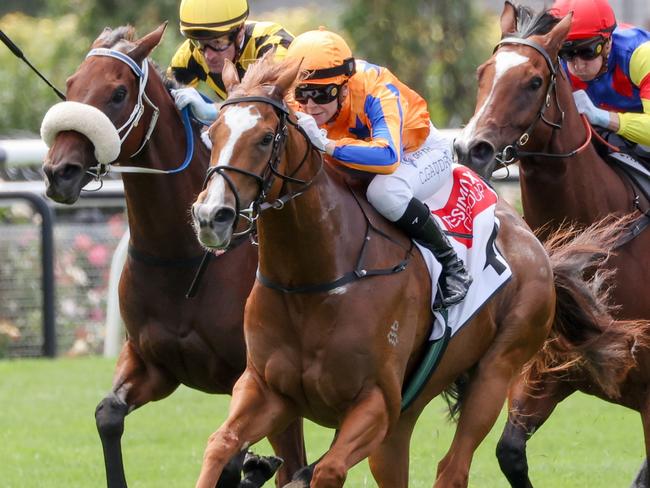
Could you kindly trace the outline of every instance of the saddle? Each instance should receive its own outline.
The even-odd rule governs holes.
[[[630,141],[610,131],[604,131],[598,130],[599,134],[610,144],[619,148],[619,152],[615,152],[603,144],[596,143],[596,148],[600,155],[611,165],[621,170],[632,182],[648,201],[650,201],[650,147],[644,146]]]

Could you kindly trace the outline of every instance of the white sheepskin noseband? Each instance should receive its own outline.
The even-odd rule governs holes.
[[[86,136],[94,144],[94,154],[98,162],[102,164],[109,164],[116,160],[121,150],[121,142],[117,129],[106,115],[94,106],[72,101],[65,101],[52,106],[44,116],[40,129],[41,137],[49,148],[52,144],[56,136],[60,132],[69,130],[78,132]]]

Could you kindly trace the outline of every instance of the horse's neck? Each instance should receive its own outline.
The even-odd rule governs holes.
[[[123,178],[132,246],[155,256],[168,257],[197,256],[201,251],[192,228],[189,212],[191,205],[201,188],[210,154],[198,137],[194,135],[194,154],[188,168],[178,174],[164,175],[136,174],[124,174]],[[179,167],[185,159],[186,139],[183,124],[170,100],[164,95],[159,103],[160,112],[158,123],[150,139],[141,153],[125,163],[130,165],[170,170]]]
[[[520,162],[520,181],[522,193],[522,204],[527,222],[535,229],[551,222],[557,225],[566,220],[582,224],[589,224],[607,215],[613,211],[630,211],[630,200],[627,187],[614,171],[597,153],[591,144],[584,150],[570,158],[545,158],[540,156],[529,158],[522,158]],[[544,150],[554,154],[568,153],[580,147],[588,138],[587,132],[573,102],[569,82],[561,76],[558,76],[559,101],[565,112],[565,116],[562,129],[555,130],[550,143]],[[553,120],[559,120],[560,115],[556,113]]]
[[[316,180],[306,192],[292,200],[281,210],[270,209],[263,213],[258,223],[259,251],[259,267],[262,274],[279,283],[292,286],[329,282],[354,269],[361,247],[366,224],[362,213],[350,190],[341,182],[341,178],[328,168],[324,168],[318,175]]]

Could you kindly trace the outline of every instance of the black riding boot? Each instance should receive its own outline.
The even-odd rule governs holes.
[[[432,216],[428,207],[416,198],[412,198],[403,216],[395,224],[417,242],[430,250],[442,266],[442,271],[438,282],[442,296],[442,301],[434,305],[447,307],[461,301],[465,296],[472,281],[462,261],[458,256],[444,233]]]

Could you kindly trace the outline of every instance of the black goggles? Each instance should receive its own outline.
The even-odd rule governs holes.
[[[236,29],[218,37],[207,39],[190,39],[191,43],[199,50],[203,53],[207,48],[216,52],[221,52],[225,51],[233,44],[238,33],[239,29]]]
[[[307,104],[309,99],[313,100],[313,102],[320,105],[330,103],[338,97],[340,90],[340,86],[335,84],[330,84],[328,85],[302,85],[297,87],[294,93],[294,97],[297,102],[303,105]]]
[[[573,42],[566,42],[559,51],[559,56],[566,61],[570,61],[577,57],[587,61],[594,60],[602,54],[606,41],[605,39],[599,37],[599,39],[581,43]]]

